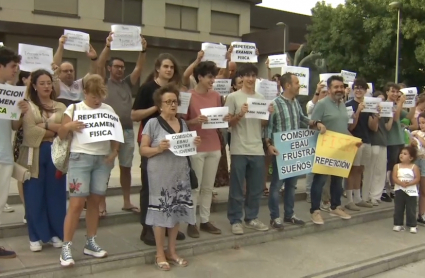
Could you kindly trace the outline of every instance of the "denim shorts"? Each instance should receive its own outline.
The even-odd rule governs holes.
[[[70,153],[67,177],[69,196],[74,197],[86,197],[92,194],[101,195],[105,195],[108,185],[109,178],[113,165],[105,162],[106,155],[93,155],[81,153]]]
[[[420,171],[421,177],[425,177],[425,158],[418,158],[415,163],[418,167]]]
[[[123,167],[131,168],[132,166],[133,159],[134,155],[135,143],[134,131],[131,129],[124,129],[123,131],[124,139],[124,143],[121,143],[120,145],[118,157],[119,165]]]

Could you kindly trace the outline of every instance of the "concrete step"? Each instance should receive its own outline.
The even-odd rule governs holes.
[[[28,236],[17,236],[0,239],[0,245],[13,249],[17,252],[19,258],[0,261],[1,277],[69,277],[97,273],[146,264],[152,264],[154,260],[155,248],[144,245],[139,239],[141,227],[137,222],[119,225],[103,226],[99,228],[97,241],[103,248],[109,252],[109,257],[104,259],[95,259],[84,257],[82,253],[85,231],[81,229],[77,231],[73,244],[73,254],[77,264],[71,269],[60,269],[58,257],[60,250],[48,246],[41,252],[36,254],[29,251]],[[363,209],[359,212],[352,213],[352,220],[343,220],[333,217],[326,213],[322,213],[326,225],[316,226],[310,221],[309,206],[305,201],[297,201],[295,205],[295,211],[298,217],[305,220],[307,224],[303,227],[286,225],[284,233],[273,230],[266,232],[261,232],[245,229],[245,234],[241,236],[233,236],[225,212],[212,212],[211,221],[218,227],[222,229],[222,235],[213,235],[201,232],[201,237],[197,239],[188,238],[183,241],[178,242],[178,249],[181,256],[188,258],[216,251],[230,249],[237,249],[251,245],[279,240],[291,239],[295,237],[305,236],[319,232],[327,231],[354,226],[361,223],[367,231],[368,224],[383,219],[390,218],[393,213],[393,205],[385,203],[371,209]],[[269,211],[267,206],[261,206],[259,218],[266,224],[269,220]],[[308,252],[309,246],[301,244],[298,248]],[[185,231],[186,225],[182,224],[180,230]],[[326,252],[326,248],[322,248],[323,256]],[[391,223],[388,228],[391,234]]]

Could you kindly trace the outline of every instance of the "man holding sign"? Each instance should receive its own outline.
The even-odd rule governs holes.
[[[300,129],[301,123],[311,127],[317,127],[321,133],[325,133],[327,128],[319,121],[313,121],[305,116],[299,103],[296,98],[299,94],[300,84],[298,79],[293,73],[285,73],[280,80],[284,92],[272,102],[274,112],[270,114],[270,118],[266,136],[266,146],[270,154],[276,156],[272,161],[273,171],[271,185],[270,183],[269,207],[271,219],[270,222],[271,226],[276,229],[283,229],[283,225],[279,215],[279,202],[280,196],[279,191],[283,184],[285,184],[284,205],[284,215],[283,222],[298,225],[304,225],[305,222],[297,218],[294,213],[295,188],[297,183],[298,177],[297,173],[292,173],[282,180],[279,179],[279,171],[282,170],[277,168],[277,160],[282,158],[277,156],[281,155],[273,144],[273,134],[273,133]],[[283,153],[283,161],[288,159]]]

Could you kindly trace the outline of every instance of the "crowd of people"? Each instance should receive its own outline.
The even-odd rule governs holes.
[[[327,130],[357,137],[361,140],[348,178],[311,173],[307,175],[307,201],[311,203],[311,222],[320,225],[324,224],[321,210],[346,220],[351,218],[348,212],[378,206],[381,201],[390,202],[395,197],[394,231],[403,231],[405,210],[407,225],[412,233],[416,233],[417,222],[425,224],[425,161],[425,96],[419,94],[416,107],[407,111],[402,107],[406,99],[400,91],[403,84],[388,83],[383,92],[375,91],[374,96],[395,104],[393,117],[384,118],[378,113],[362,113],[368,83],[359,77],[351,87],[347,87],[342,77],[336,75],[320,82],[312,99],[307,103],[307,116],[297,99],[301,83],[294,74],[267,76],[277,85],[277,95],[268,109],[269,121],[246,117],[249,109],[247,98],[264,99],[263,95],[254,91],[259,69],[252,63],[237,64],[230,59],[231,47],[227,53],[227,67],[219,69],[214,62],[202,61],[204,52],[200,51],[192,64],[182,74],[174,56],[166,53],[159,55],[155,62],[154,70],[142,84],[133,103],[131,90],[138,83],[146,57],[147,43],[142,37],[143,48],[130,75],[124,77],[125,61],[118,57],[110,57],[112,37],[110,33],[100,55],[90,46],[87,55],[91,62],[87,75],[76,80],[73,64],[62,60],[66,35],[60,38],[52,67],[54,74],[42,69],[31,72],[19,71],[20,56],[7,47],[0,47],[0,83],[27,86],[25,100],[20,102],[21,118],[15,121],[0,119],[0,181],[1,187],[0,206],[11,209],[6,205],[10,181],[15,162],[31,171],[31,179],[17,185],[25,210],[31,251],[40,252],[45,242],[61,249],[60,262],[63,267],[75,265],[71,248],[81,212],[86,209],[86,240],[83,253],[98,258],[106,257],[108,253],[95,242],[99,218],[106,215],[105,195],[114,161],[118,159],[123,197],[123,210],[140,213],[143,227],[140,238],[146,245],[157,246],[155,265],[161,270],[170,270],[170,264],[185,267],[189,262],[176,253],[176,241],[185,239],[185,234],[179,230],[179,223],[187,223],[187,235],[194,238],[200,237],[200,231],[218,235],[224,227],[218,227],[210,221],[210,210],[215,186],[229,185],[227,217],[233,234],[241,236],[246,228],[265,232],[270,228],[282,230],[285,223],[302,226],[306,222],[295,215],[294,207],[295,191],[299,176],[280,180],[275,157],[280,154],[273,141],[273,133],[308,128],[315,129],[324,134]],[[67,174],[58,172],[52,160],[51,149],[53,140],[57,137],[63,140],[82,131],[87,126],[74,118],[74,112],[80,110],[107,110],[118,115],[122,126],[124,143],[108,140],[85,144],[72,140]],[[190,157],[177,156],[172,153],[166,135],[196,130],[197,154]],[[139,208],[130,202],[131,172],[136,135],[141,157],[142,185]],[[229,124],[228,130],[203,129],[201,125],[209,120],[200,109],[227,106],[229,113],[222,119]],[[258,217],[262,195],[269,194],[270,225],[264,224]],[[231,92],[225,97],[212,89],[215,79],[231,79]],[[191,97],[187,114],[178,114],[180,92],[189,92]],[[419,185],[419,209],[417,218],[417,197],[408,195],[402,188]],[[0,258],[16,257],[15,252],[1,248]],[[282,188],[284,192],[284,213],[280,217],[279,202]],[[140,122],[139,134],[133,134],[133,122]],[[270,186],[267,192],[266,181],[270,167],[272,175]],[[231,163],[229,170],[225,145],[229,146]],[[347,106],[353,107],[352,124],[347,113]],[[341,202],[342,196],[348,198],[344,207]],[[355,95],[352,100],[346,101],[349,93]],[[12,129],[17,131],[12,144]],[[69,203],[67,208],[66,191],[69,191]],[[199,205],[199,221],[195,215]],[[165,237],[169,238],[165,251]]]

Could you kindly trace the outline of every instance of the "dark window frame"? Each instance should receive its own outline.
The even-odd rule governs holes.
[[[165,24],[164,28],[167,29],[171,30],[184,31],[197,33],[201,33],[200,32],[198,28],[198,21],[199,9],[198,7],[194,7],[179,5],[170,3],[166,3],[166,8],[167,10],[167,6],[174,6],[179,8],[180,12],[180,28],[167,26],[165,22]],[[182,28],[182,17],[183,19],[182,13],[182,9],[184,8],[196,10],[196,29],[190,29]]]
[[[77,11],[74,15],[74,13],[67,13],[51,11],[40,10],[35,8],[35,1],[33,2],[34,4],[34,10],[31,12],[34,14],[51,16],[62,17],[73,18],[78,19],[82,18],[79,15],[78,10],[79,12],[79,1],[81,0],[75,0],[77,3]],[[0,9],[1,11],[1,7]]]
[[[110,1],[108,0],[104,0],[105,5],[104,12],[104,17],[103,21],[108,23],[112,23],[126,25],[144,26],[143,22],[142,24],[143,18],[143,0],[133,0],[135,1],[140,2],[140,22],[137,24],[133,23],[125,22],[125,13],[124,15],[125,9],[125,2],[129,0],[120,0],[118,1],[121,1],[121,19],[120,21],[111,19],[107,17],[107,10],[106,5],[107,7],[107,1]]]

